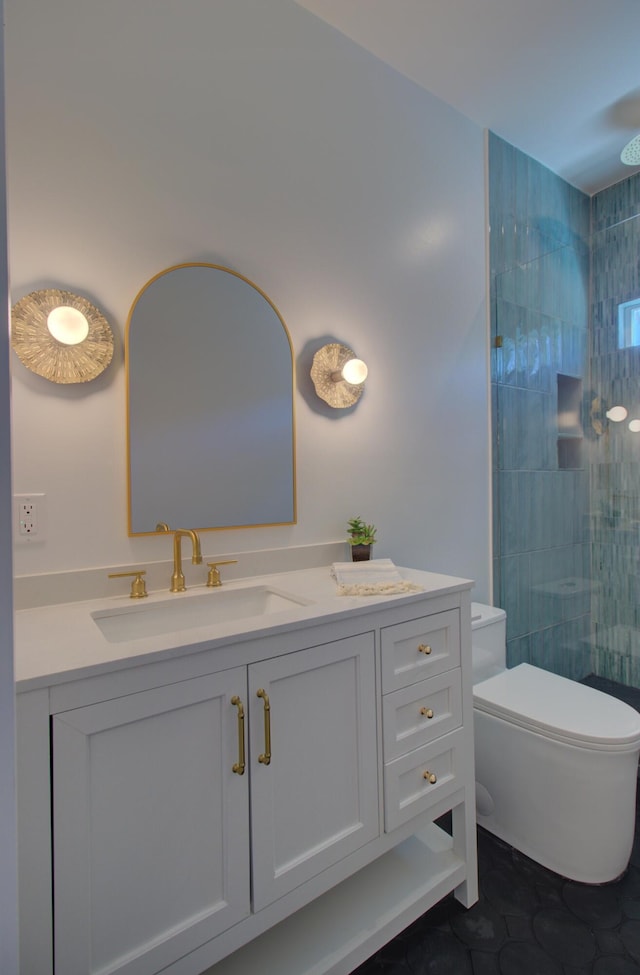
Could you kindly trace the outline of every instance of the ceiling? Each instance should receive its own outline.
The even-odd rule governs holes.
[[[640,0],[413,0],[296,0],[302,6],[484,128],[488,128],[590,195],[640,170],[620,163],[620,151],[640,130]]]

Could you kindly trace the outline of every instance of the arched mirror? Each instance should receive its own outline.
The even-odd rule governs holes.
[[[214,529],[295,523],[295,463],[292,347],[286,327],[274,304],[255,284],[232,270],[213,264],[194,263],[175,266],[159,273],[141,289],[132,306],[126,328],[125,349],[127,369],[129,517],[129,535],[153,533],[160,521],[174,528]]]

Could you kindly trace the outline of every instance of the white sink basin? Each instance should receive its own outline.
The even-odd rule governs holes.
[[[161,601],[132,603],[128,606],[91,612],[91,617],[109,642],[116,643],[227,622],[262,616],[279,612],[303,605],[309,605],[309,601],[269,586],[262,585],[253,587],[231,590],[212,590],[198,595],[176,594]]]

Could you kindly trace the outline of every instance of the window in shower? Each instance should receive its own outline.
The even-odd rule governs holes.
[[[636,346],[640,346],[640,297],[623,303],[618,304],[618,348],[622,349]]]

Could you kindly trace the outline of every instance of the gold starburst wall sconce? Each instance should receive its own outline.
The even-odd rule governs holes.
[[[333,408],[343,409],[354,405],[361,396],[368,371],[366,364],[349,348],[339,343],[330,343],[319,349],[314,355],[310,373],[317,395]]]
[[[19,359],[27,369],[51,382],[61,384],[83,383],[94,380],[107,368],[113,358],[114,346],[113,332],[102,312],[84,297],[65,290],[45,289],[29,293],[13,306],[11,316],[11,344]]]

